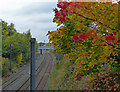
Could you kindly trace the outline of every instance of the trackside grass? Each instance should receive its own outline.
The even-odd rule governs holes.
[[[59,53],[59,62],[58,60],[56,52],[53,53],[56,59],[54,62],[54,64],[50,77],[49,83],[48,90],[72,90],[76,89],[76,88],[78,84],[79,83],[76,83],[80,81],[76,81],[73,77],[74,77],[73,74],[74,73],[73,70],[73,63],[67,59],[64,58],[62,54]]]
[[[48,89],[49,90],[57,90],[59,85],[60,84],[61,84],[64,78],[65,74],[66,64],[67,64],[65,59],[61,60],[58,60],[60,61],[56,60],[54,62],[54,66],[51,73],[50,78]]]

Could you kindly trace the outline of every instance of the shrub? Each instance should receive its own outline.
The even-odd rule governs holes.
[[[110,73],[109,71],[102,71],[98,74],[97,79],[94,79],[93,84],[93,89],[96,90],[120,90],[120,84],[119,75]]]

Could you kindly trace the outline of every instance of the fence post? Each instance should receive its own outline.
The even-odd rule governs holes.
[[[59,61],[59,51],[58,53],[58,63]]]
[[[40,53],[42,56],[42,49],[40,49]]]
[[[0,19],[0,80],[2,80],[2,19]],[[2,81],[0,81],[0,90],[2,90]]]
[[[35,63],[36,49],[36,39],[35,38],[31,38],[30,43],[31,41],[31,66],[30,64],[31,68],[30,66],[31,71],[30,78],[30,88],[31,92],[35,91]]]
[[[12,71],[12,69],[11,65],[12,61],[11,50],[11,42],[10,44],[10,71]]]

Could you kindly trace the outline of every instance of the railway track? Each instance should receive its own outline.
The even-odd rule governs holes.
[[[47,84],[49,77],[53,64],[53,57],[49,52],[45,51],[44,51],[43,55],[40,55],[40,53],[37,53],[36,58],[36,85],[35,83],[36,90],[44,90],[46,89],[48,84]],[[13,75],[5,81],[2,85],[3,92],[6,92],[8,90],[12,90],[12,92],[19,92],[20,90],[24,91],[26,90],[30,90],[30,64],[27,64],[29,65],[24,68],[24,69]]]

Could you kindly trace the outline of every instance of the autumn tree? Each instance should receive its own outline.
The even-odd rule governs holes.
[[[97,71],[98,73],[103,66],[103,65],[108,64],[111,66],[111,71],[118,74],[119,73],[120,61],[120,47],[119,49],[120,43],[120,36],[119,38],[120,30],[120,25],[119,27],[120,22],[118,20],[119,15],[120,15],[118,11],[118,3],[106,2],[107,3],[99,2],[58,2],[57,6],[58,7],[54,9],[55,15],[53,22],[57,23],[58,29],[54,31],[48,31],[49,38],[49,42],[55,45],[55,50],[59,52],[61,52],[66,55],[64,56],[71,60],[75,60],[75,77],[79,80],[80,80],[82,76],[93,74],[96,75]]]

